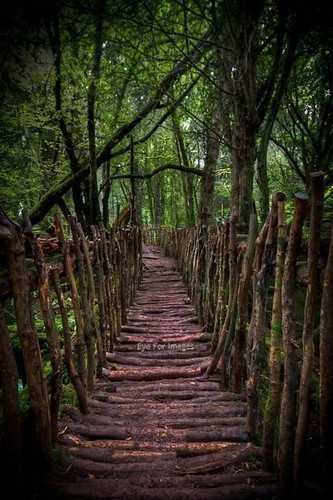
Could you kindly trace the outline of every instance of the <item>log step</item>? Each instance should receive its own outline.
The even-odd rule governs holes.
[[[61,491],[68,498],[112,499],[118,498],[125,499],[135,498],[137,500],[157,500],[155,498],[173,500],[187,500],[190,498],[197,500],[252,500],[273,498],[276,493],[276,487],[273,485],[267,485],[253,486],[246,484],[232,485],[210,488],[192,489],[194,488],[169,487],[163,488],[153,487],[149,489],[147,487],[132,486],[126,480],[113,482],[111,487],[110,481],[99,484],[99,480],[93,480],[89,482],[89,488],[85,487],[82,483],[71,483],[61,487]]]

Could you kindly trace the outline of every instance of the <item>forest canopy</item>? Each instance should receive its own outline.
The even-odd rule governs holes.
[[[218,221],[232,209],[246,225],[254,202],[262,221],[268,213],[271,193],[282,190],[289,200],[295,191],[308,191],[311,171],[321,170],[326,173],[326,199],[329,204],[333,176],[332,97],[333,75],[332,12],[322,1],[307,5],[302,2],[281,0],[248,2],[244,0],[155,0],[81,1],[69,0],[40,5],[36,2],[13,2],[2,21],[1,54],[1,205],[15,220],[28,213],[32,222],[46,228],[55,207],[76,215],[84,227],[101,219],[108,227],[124,207],[130,205],[135,183],[137,215],[143,222],[181,227],[201,221]]]

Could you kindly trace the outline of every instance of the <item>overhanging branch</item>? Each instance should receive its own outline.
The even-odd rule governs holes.
[[[207,31],[203,40],[194,47],[192,51],[178,62],[171,72],[170,72],[163,78],[153,96],[133,120],[118,129],[99,154],[96,159],[97,167],[99,167],[113,156],[112,150],[146,117],[159,106],[161,100],[176,81],[189,69],[202,58],[204,49],[208,49],[208,40],[211,32]],[[77,183],[81,182],[86,178],[89,173],[89,165],[85,165],[74,174],[66,177],[56,186],[47,192],[33,209],[30,214],[30,219],[33,225],[39,223],[43,218],[64,194]],[[113,155],[118,157],[119,152]],[[157,129],[153,129],[153,132]]]
[[[193,174],[199,176],[203,176],[204,174],[203,170],[198,169],[175,164],[165,164],[148,173],[144,174],[117,174],[109,177],[113,180],[122,179],[149,179],[158,174],[166,170],[174,170],[183,172],[189,174]]]

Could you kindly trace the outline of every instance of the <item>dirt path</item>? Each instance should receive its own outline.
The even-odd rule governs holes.
[[[113,353],[108,355],[108,367],[104,372],[104,378],[98,381],[90,405],[90,415],[82,417],[77,410],[70,410],[62,426],[65,430],[60,437],[64,454],[64,471],[58,485],[64,498],[179,499],[220,499],[271,498],[274,490],[274,478],[258,469],[261,450],[248,443],[245,427],[245,405],[242,395],[222,391],[217,377],[204,378],[201,374],[209,358],[208,336],[201,330],[174,260],[161,256],[158,247],[146,247],[144,254],[144,271],[143,282],[137,293],[136,301],[129,311],[128,324],[124,326]]]

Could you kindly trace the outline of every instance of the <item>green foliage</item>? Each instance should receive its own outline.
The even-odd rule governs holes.
[[[19,56],[5,67],[2,112],[0,118],[1,137],[0,142],[1,173],[0,202],[12,217],[18,218],[24,210],[29,211],[48,190],[71,171],[58,118],[64,117],[80,164],[87,163],[87,89],[89,84],[94,50],[94,26],[91,13],[76,2],[69,2],[61,11],[60,22],[62,114],[55,112],[55,74],[47,31],[22,33],[23,43]],[[103,28],[103,51],[96,105],[96,144],[99,151],[119,127],[133,119],[154,92],[159,82],[193,46],[213,23],[219,23],[218,28],[223,31],[223,9],[215,17],[210,3],[159,1],[153,3],[125,2],[119,10],[107,2],[107,13]],[[294,192],[308,190],[308,173],[313,169],[331,169],[333,151],[329,144],[332,138],[331,113],[331,38],[316,26],[304,35],[298,47],[296,62],[275,123],[268,151],[268,182],[270,192],[283,191],[291,202]],[[218,77],[220,68],[214,64],[211,51],[207,57],[208,66],[199,68],[203,76],[177,109],[177,115],[191,166],[202,168],[205,162],[207,133],[211,108],[209,97]],[[183,226],[187,224],[186,214],[187,194],[184,188],[184,174],[168,170],[150,181],[140,183],[142,217],[144,222]],[[145,142],[135,146],[135,160],[138,172],[146,173],[165,163],[182,163],[178,156],[171,117]],[[263,41],[257,64],[257,87],[263,86],[269,74],[272,60],[276,55],[278,12],[275,4],[264,3],[258,38]],[[227,215],[231,186],[231,150],[227,138],[223,136],[220,159],[217,169],[214,205],[214,220],[219,221]],[[161,106],[141,122],[132,133],[135,142],[145,136],[165,111],[165,106],[182,93],[197,75],[198,66],[183,75],[161,102]],[[112,183],[109,205],[111,221],[115,219],[121,209],[129,204],[130,182],[123,180]],[[111,173],[129,172],[129,157],[121,154],[111,162]],[[194,175],[193,182],[195,209],[199,204],[200,182]],[[51,213],[43,222],[40,229],[46,229],[51,221]],[[65,198],[69,208],[74,210],[70,192]],[[332,196],[327,192],[327,205],[333,210]],[[255,183],[254,198],[258,201],[260,193]],[[100,171],[97,179],[101,186],[105,179]],[[129,137],[125,138],[121,147],[128,145]],[[225,96],[221,95],[221,107],[225,105]],[[293,206],[287,203],[287,213]],[[304,15],[311,17],[311,10]]]
[[[60,415],[62,415],[66,406],[77,406],[77,397],[73,387],[71,384],[63,384],[62,389],[61,401],[60,406]]]

